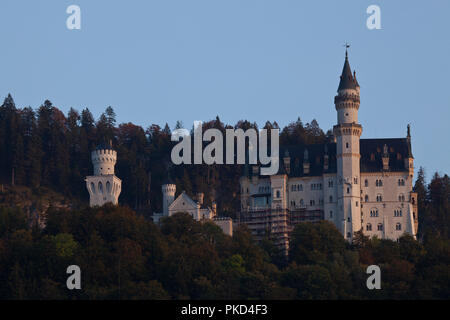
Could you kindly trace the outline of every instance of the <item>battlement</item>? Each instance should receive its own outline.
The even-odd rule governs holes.
[[[162,185],[162,192],[165,193],[173,193],[173,195],[176,191],[176,185],[174,184],[164,184],[166,185]]]
[[[117,151],[110,149],[100,149],[92,151],[91,156],[92,161],[94,168],[94,175],[114,175],[114,167],[116,163],[117,159]]]

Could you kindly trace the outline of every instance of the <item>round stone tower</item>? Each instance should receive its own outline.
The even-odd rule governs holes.
[[[166,183],[162,185],[163,203],[163,215],[168,216],[169,214],[169,206],[171,205],[175,198],[176,189],[176,185],[171,182],[172,181],[167,181]]]
[[[118,198],[121,192],[121,180],[115,176],[114,167],[117,160],[117,152],[112,147],[111,142],[108,144],[100,144],[91,154],[94,171],[94,175],[86,177],[86,186],[90,195],[90,206],[101,206],[107,203],[118,204]]]
[[[101,145],[97,146],[96,150],[92,151],[91,156],[92,161],[94,169],[94,175],[114,175],[114,169],[117,159],[117,151],[113,150],[111,144],[107,145]]]

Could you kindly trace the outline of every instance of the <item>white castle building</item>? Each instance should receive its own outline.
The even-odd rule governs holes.
[[[168,217],[180,212],[182,212],[190,214],[194,220],[201,222],[211,221],[220,227],[225,234],[232,236],[233,230],[233,223],[232,219],[226,217],[222,218],[217,216],[217,207],[215,202],[212,203],[212,208],[208,207],[204,205],[204,193],[198,193],[195,201],[187,195],[184,191],[175,199],[176,189],[176,185],[169,179],[162,185],[163,201],[163,213],[153,213],[153,219],[154,223],[159,223],[160,219],[164,217]]]
[[[118,204],[118,198],[121,192],[121,179],[115,176],[114,169],[117,158],[117,152],[112,149],[111,143],[108,145],[99,145],[91,154],[94,170],[94,175],[86,177],[86,184],[90,197],[90,206],[101,206],[107,203]]]
[[[297,145],[281,148],[280,155],[285,155],[280,161],[280,167],[278,173],[272,176],[260,176],[258,166],[253,166],[251,171],[247,165],[244,174],[240,180],[241,190],[241,208],[240,221],[247,224],[257,239],[268,237],[272,238],[280,248],[288,249],[290,232],[297,223],[304,221],[328,220],[336,225],[346,239],[351,241],[355,233],[362,230],[365,235],[395,240],[405,233],[416,235],[418,224],[416,193],[412,192],[414,168],[409,125],[406,138],[368,139],[360,139],[362,132],[362,125],[358,123],[358,112],[360,104],[360,88],[355,75],[351,70],[346,52],[345,62],[336,96],[334,100],[337,113],[337,123],[333,129],[335,142],[331,143],[310,145]]]

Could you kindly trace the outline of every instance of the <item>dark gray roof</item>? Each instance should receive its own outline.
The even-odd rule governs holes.
[[[349,89],[356,89],[357,84],[356,80],[352,74],[351,68],[348,60],[348,56],[346,52],[346,56],[342,73],[340,77],[340,81],[339,85],[338,90]]]
[[[284,154],[288,150],[290,157],[290,177],[315,176],[320,176],[326,173],[337,173],[336,147],[336,143],[328,143],[326,144],[300,145],[286,146],[280,146],[280,154]],[[360,139],[360,155],[361,153],[360,168],[360,172],[380,172],[384,169],[381,157],[383,153],[384,145],[387,145],[389,157],[389,171],[396,172],[408,171],[405,167],[405,163],[404,159],[412,156],[410,138],[388,138],[384,139]],[[310,169],[308,174],[304,173],[303,166],[305,150],[308,149],[308,160]],[[287,174],[283,159],[280,159],[280,165],[278,174]],[[328,156],[328,169],[324,170],[324,161],[326,153]],[[248,171],[243,175],[251,177],[253,173],[251,169],[249,173]]]

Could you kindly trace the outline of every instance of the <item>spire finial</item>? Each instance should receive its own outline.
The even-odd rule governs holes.
[[[345,54],[346,59],[348,59],[348,48],[350,48],[350,44],[347,43],[347,41],[344,45],[346,49]]]
[[[410,130],[410,124],[408,124],[407,127],[407,137],[410,138],[411,137]]]

